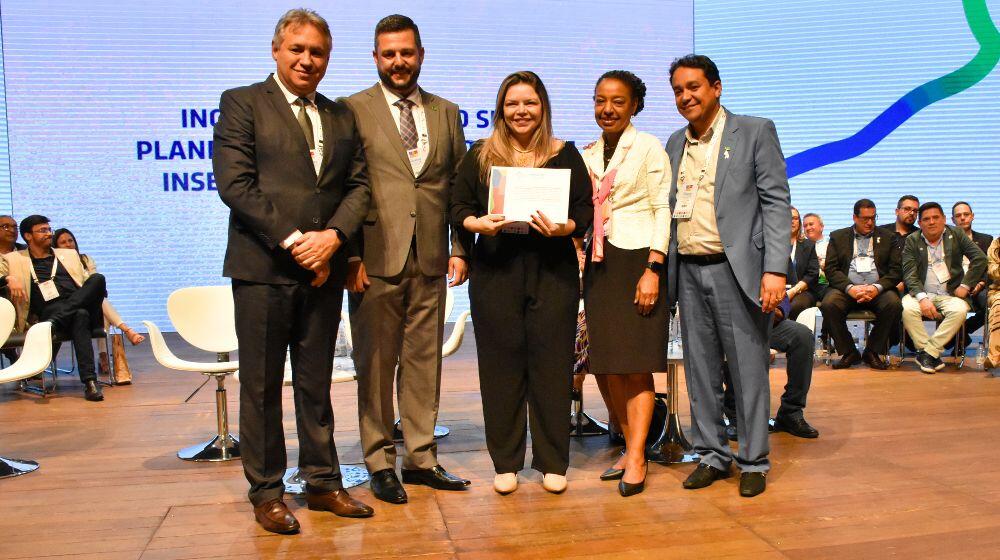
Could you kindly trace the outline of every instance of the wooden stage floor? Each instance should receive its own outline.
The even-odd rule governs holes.
[[[208,439],[214,430],[214,395],[209,384],[188,403],[182,401],[203,381],[199,375],[169,372],[154,362],[147,343],[129,352],[136,384],[107,389],[104,403],[85,402],[77,379],[62,375],[58,395],[45,399],[16,392],[12,385],[0,387],[0,456],[36,459],[42,467],[34,474],[0,481],[0,558],[48,558],[153,559],[279,557],[298,558],[804,558],[1000,558],[1000,456],[995,435],[1000,424],[1000,379],[989,378],[973,364],[958,373],[951,367],[936,375],[921,375],[911,362],[894,372],[816,370],[806,415],[822,436],[814,441],[777,433],[771,437],[773,468],[766,493],[753,499],[739,498],[736,477],[698,491],[683,490],[680,483],[694,467],[650,465],[646,492],[627,499],[618,496],[615,484],[597,479],[617,454],[602,437],[573,441],[568,492],[558,497],[542,490],[538,473],[524,470],[520,490],[504,498],[491,491],[492,468],[485,446],[472,337],[445,365],[439,423],[451,427],[451,435],[440,442],[440,460],[446,468],[474,480],[469,492],[453,493],[408,485],[410,504],[399,506],[375,501],[366,485],[351,492],[377,509],[371,520],[349,520],[307,510],[300,499],[287,500],[303,526],[299,536],[276,536],[259,529],[253,521],[240,462],[190,464],[174,457],[178,449]],[[337,440],[344,463],[360,463],[354,383],[333,386]],[[296,456],[291,390],[286,387],[285,422],[291,465]],[[607,417],[591,378],[586,387],[587,410],[599,418]],[[772,402],[776,405],[785,378],[781,359],[772,371]],[[229,404],[235,429],[238,384],[230,382]],[[177,352],[183,357],[211,358],[193,350]]]

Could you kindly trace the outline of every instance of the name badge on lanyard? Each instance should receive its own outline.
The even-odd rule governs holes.
[[[704,162],[696,181],[688,180],[686,170],[689,146],[686,142],[682,155],[677,182],[678,187],[672,217],[676,219],[690,219],[693,214],[693,208],[696,202],[698,190],[705,179],[713,157],[718,149],[718,145],[722,135],[720,130],[718,133],[713,133],[713,138],[708,144]],[[727,148],[726,156],[728,159],[729,153]]]
[[[951,278],[950,272],[946,264],[942,259],[932,263],[932,270],[936,277],[938,281],[943,284],[947,283]]]
[[[53,256],[54,261],[50,279],[43,282],[39,281],[34,270],[33,262],[30,269],[32,277],[39,289],[44,301],[47,302],[51,301],[60,297],[58,289],[54,281],[58,267],[59,261],[57,257]]]
[[[680,219],[688,219],[692,217],[693,212],[693,208],[696,198],[698,188],[696,184],[690,183],[686,183],[679,188],[676,198],[673,218]]]
[[[854,251],[855,255],[854,260],[855,268],[858,273],[869,273],[873,271],[874,267],[874,258],[869,254],[861,254],[857,238],[854,239]],[[873,246],[875,241],[874,237],[869,239],[869,243],[867,253],[873,252]]]

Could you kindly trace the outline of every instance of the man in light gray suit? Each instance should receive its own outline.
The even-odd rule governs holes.
[[[717,67],[707,56],[689,55],[675,60],[670,67],[671,83],[679,112],[690,124],[672,134],[666,146],[674,169],[669,201],[673,212],[668,262],[668,299],[679,302],[687,385],[692,413],[692,434],[695,450],[702,458],[698,468],[683,482],[686,489],[702,488],[729,476],[733,458],[724,429],[722,401],[722,360],[727,362],[735,390],[739,447],[735,459],[741,471],[740,494],[748,498],[764,492],[769,465],[768,422],[769,412],[768,343],[773,311],[784,297],[790,246],[790,202],[785,163],[772,121],[733,114],[720,105],[722,86]]]
[[[356,117],[367,159],[372,192],[371,207],[363,223],[361,244],[355,244],[346,287],[351,291],[351,320],[354,343],[353,357],[358,375],[361,444],[375,497],[390,503],[406,503],[407,495],[395,473],[396,451],[392,436],[394,419],[393,382],[395,378],[406,453],[402,470],[403,482],[447,490],[464,490],[470,481],[449,474],[439,464],[433,434],[438,411],[447,273],[452,287],[466,280],[465,250],[471,241],[453,231],[450,251],[447,219],[450,182],[466,148],[457,105],[422,90],[417,83],[424,54],[417,25],[407,16],[389,15],[376,25],[373,55],[381,82],[346,99]]]

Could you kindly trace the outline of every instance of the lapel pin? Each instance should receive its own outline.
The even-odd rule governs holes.
[[[724,148],[724,157],[725,159],[729,159],[730,157],[730,152],[731,148],[727,146],[725,147]]]

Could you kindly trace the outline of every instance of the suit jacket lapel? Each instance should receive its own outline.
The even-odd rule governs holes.
[[[317,183],[321,179],[331,159],[334,147],[333,134],[333,122],[332,115],[330,111],[330,102],[327,98],[317,95],[317,108],[319,113],[322,126],[323,142],[323,156],[319,172],[317,175]]]
[[[413,173],[410,163],[404,148],[402,142],[399,132],[385,99],[379,84],[376,84],[367,91],[369,97],[368,108],[378,124],[379,128],[401,160],[403,167]]]
[[[265,83],[266,87],[266,91],[274,109],[285,125],[290,129],[300,133],[292,135],[299,151],[308,161],[309,157],[309,150],[305,136],[301,133],[301,129],[284,95],[275,81],[275,77],[272,74]]]
[[[444,120],[444,111],[441,110],[437,99],[421,89],[422,102],[428,137],[428,151],[422,168],[416,177],[421,175],[429,168],[429,164],[432,160],[438,146],[444,139],[441,131],[446,130]],[[409,164],[408,157],[407,164]]]
[[[726,120],[723,132],[723,136],[718,149],[716,175],[714,195],[715,206],[718,208],[721,193],[729,167],[730,159],[723,156],[727,150],[734,154],[736,153],[739,136],[736,133],[738,129],[735,116],[727,110],[723,108],[726,112]]]

